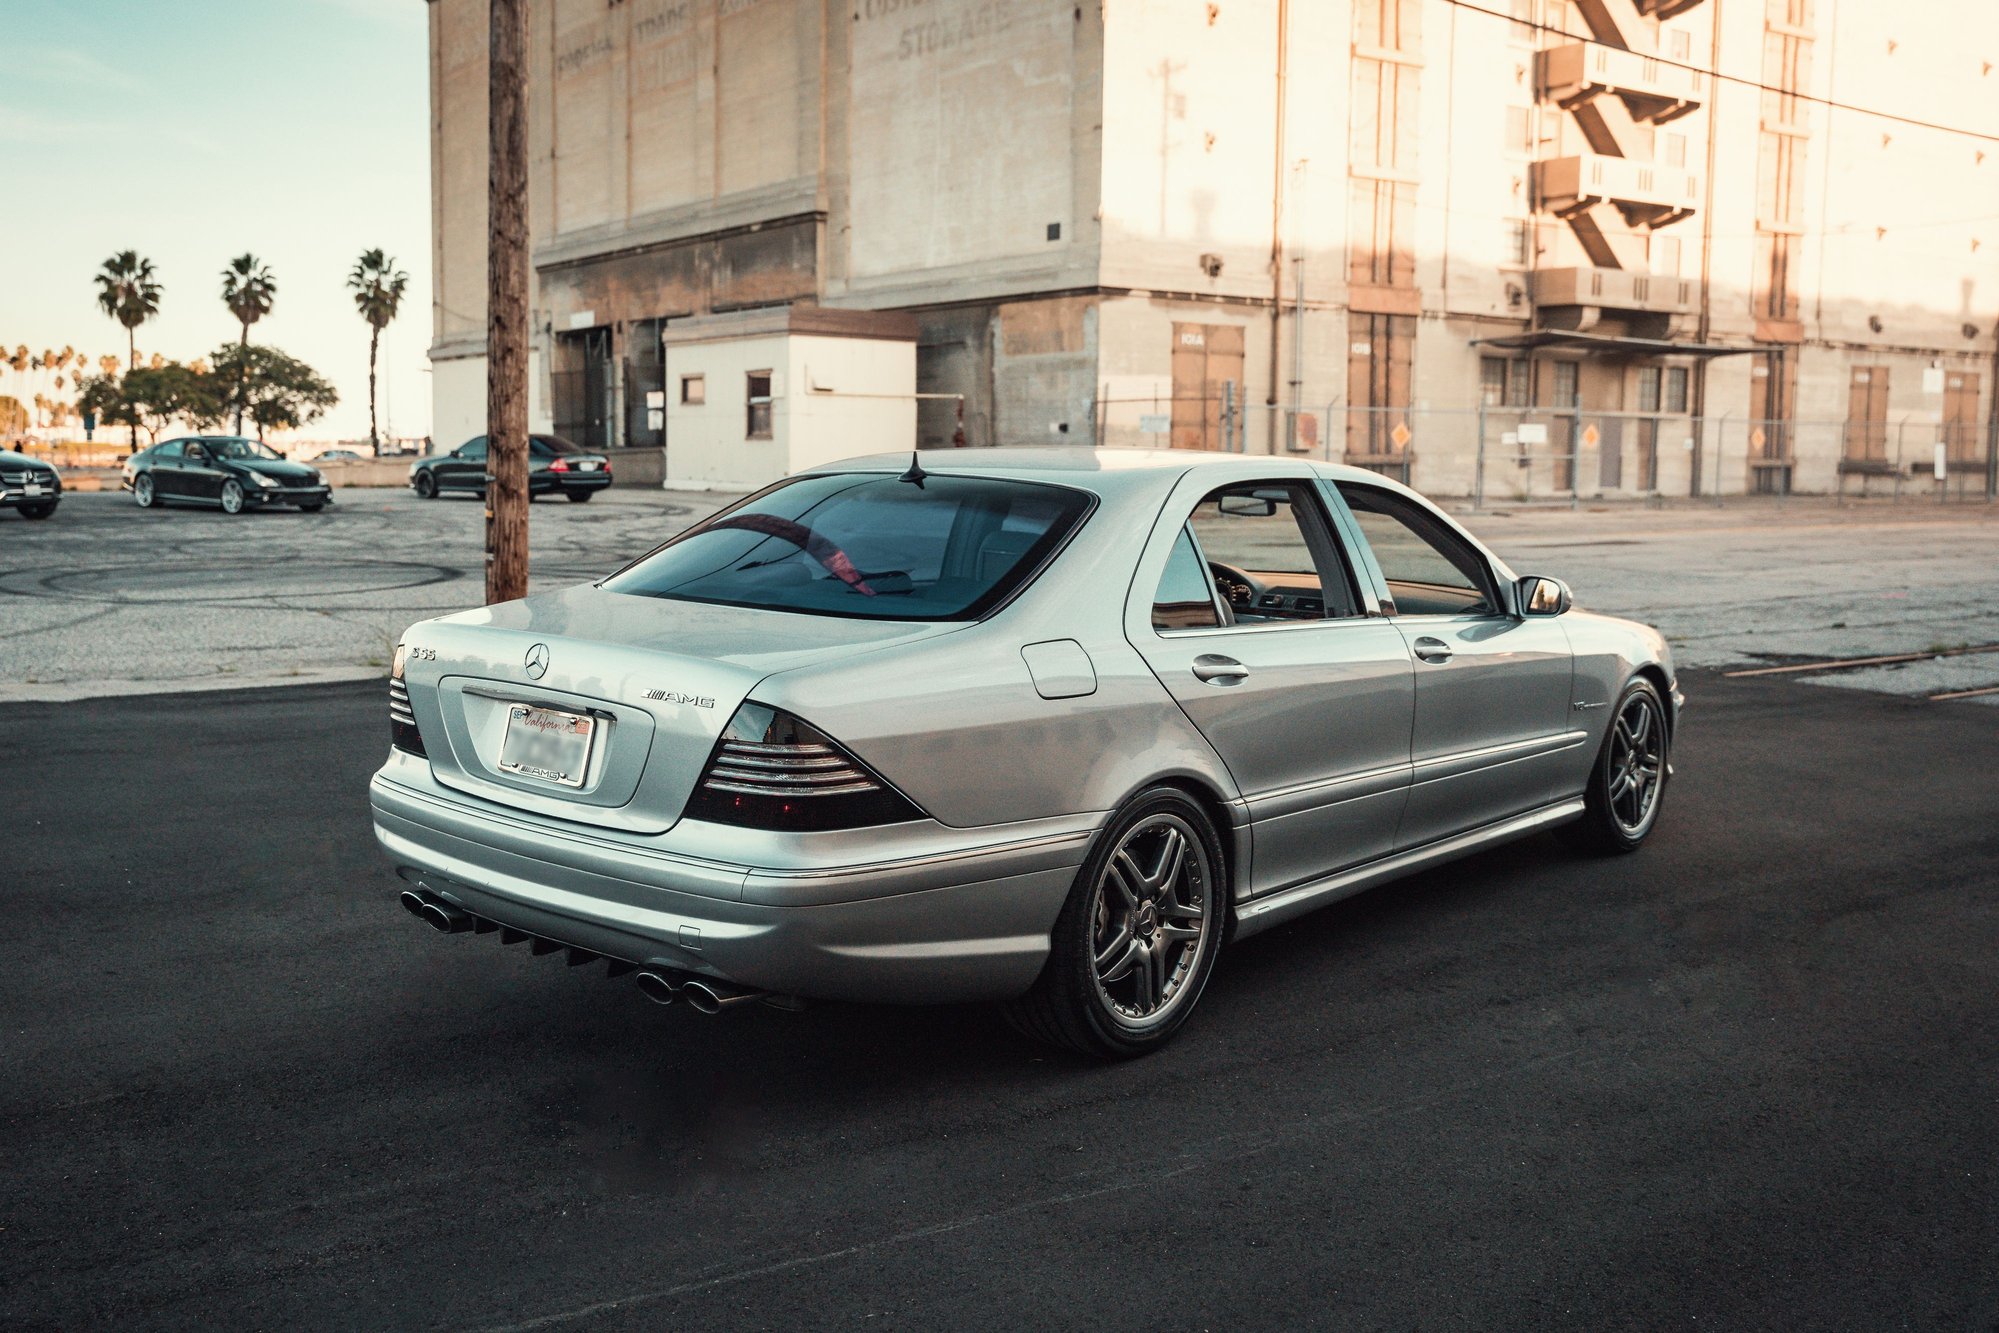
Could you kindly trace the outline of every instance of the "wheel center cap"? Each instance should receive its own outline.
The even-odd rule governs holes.
[[[1154,906],[1147,902],[1139,907],[1136,917],[1136,928],[1139,933],[1148,937],[1154,933],[1157,923],[1157,915]]]

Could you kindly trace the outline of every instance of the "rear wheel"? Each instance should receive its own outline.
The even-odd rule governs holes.
[[[159,503],[153,479],[148,473],[142,473],[134,479],[133,492],[135,503],[142,508],[153,508]]]
[[[436,498],[438,493],[437,483],[433,474],[428,471],[419,472],[413,486],[418,497],[426,500]]]
[[[586,490],[570,490],[565,492],[567,500],[580,503],[589,501],[594,493]]]
[[[220,494],[220,502],[223,513],[231,515],[241,514],[245,504],[245,494],[241,484],[233,479],[223,482]]]
[[[1663,802],[1669,753],[1664,704],[1655,685],[1641,676],[1628,683],[1619,699],[1585,794],[1584,818],[1559,830],[1566,841],[1586,851],[1611,854],[1635,852],[1656,825]]]
[[[1026,1035],[1103,1058],[1130,1058],[1159,1048],[1184,1024],[1199,1000],[1219,950],[1227,898],[1225,864],[1218,835],[1203,808],[1179,788],[1160,786],[1137,795],[1106,828],[1083,865],[1053,930],[1050,957],[1032,991],[1005,1008],[1009,1021]]]
[[[43,502],[32,504],[23,504],[18,507],[18,511],[23,518],[34,520],[46,519],[55,513],[57,506],[57,502]]]

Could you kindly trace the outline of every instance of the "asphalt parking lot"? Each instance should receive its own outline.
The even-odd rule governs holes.
[[[0,803],[10,960],[0,983],[0,1122],[8,1157],[0,1201],[0,1323],[8,1327],[919,1328],[945,1327],[1995,1328],[1999,1297],[1999,711],[1698,672],[1661,830],[1636,858],[1590,861],[1540,837],[1340,904],[1227,952],[1199,1015],[1167,1052],[1121,1067],[1086,1064],[1027,1045],[977,1011],[821,1008],[712,1017],[649,1005],[630,984],[483,938],[435,936],[403,913],[367,830],[364,782],[386,748],[385,704],[373,683],[0,707],[18,756]]]

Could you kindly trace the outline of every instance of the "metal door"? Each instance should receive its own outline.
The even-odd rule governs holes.
[[[1221,412],[1224,383],[1232,381],[1241,389],[1244,363],[1244,332],[1241,326],[1176,322],[1172,327],[1173,339],[1171,366],[1171,446],[1177,448],[1220,450],[1231,446],[1224,433]]]
[[[1249,808],[1253,854],[1249,894],[1275,891],[1389,853],[1407,787],[1413,672],[1406,643],[1394,626],[1377,616],[1157,630],[1146,619],[1127,617],[1128,637],[1193,724],[1220,756]],[[1167,555],[1193,508],[1214,486],[1199,468],[1169,501],[1134,585],[1134,599],[1149,608],[1166,567]]]
[[[1571,719],[1573,655],[1565,629],[1555,618],[1522,618],[1511,615],[1494,573],[1482,554],[1438,513],[1404,496],[1344,482],[1337,489],[1366,548],[1366,567],[1414,659],[1411,785],[1395,846],[1412,848],[1574,795],[1577,751],[1587,736]],[[1445,596],[1444,576],[1404,569],[1420,541],[1436,552],[1437,569],[1467,570],[1467,609],[1457,613],[1421,610],[1412,589],[1432,589]],[[1410,535],[1400,548],[1390,544],[1402,532]]]

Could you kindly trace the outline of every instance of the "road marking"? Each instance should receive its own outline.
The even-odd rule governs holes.
[[[1937,658],[1999,652],[1999,643],[1930,651],[1850,659],[1833,659],[1817,662],[1728,671],[1722,673],[1725,677],[1736,678],[1833,670],[1931,660]]]
[[[1970,689],[1940,693],[1927,696],[1930,701],[1943,701],[1999,694],[1999,685],[1995,685]]]

